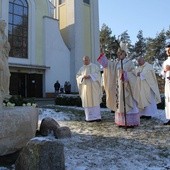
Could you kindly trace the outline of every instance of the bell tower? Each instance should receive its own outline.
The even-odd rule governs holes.
[[[64,41],[71,53],[70,60],[70,71],[71,75],[70,79],[73,86],[71,87],[76,87],[75,76],[77,72],[82,65],[82,58],[84,55],[88,55],[91,59],[91,61],[95,63],[100,51],[99,48],[99,23],[98,4],[98,0],[56,0],[56,5],[55,15],[59,22],[60,31]]]

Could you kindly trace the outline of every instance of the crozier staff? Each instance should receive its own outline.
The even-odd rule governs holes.
[[[136,101],[134,100],[132,91],[135,87],[136,77],[133,72],[135,67],[134,66],[133,62],[128,58],[127,53],[128,49],[127,48],[127,44],[120,42],[120,47],[117,52],[118,59],[119,60],[111,62],[109,60],[107,66],[103,69],[104,71],[104,85],[106,93],[106,101],[107,107],[115,111],[115,123],[119,126],[126,127],[132,127],[140,125],[140,121],[139,110],[138,110]],[[121,66],[121,65],[121,61],[123,65],[123,70]]]

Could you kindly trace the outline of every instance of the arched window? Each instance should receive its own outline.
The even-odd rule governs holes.
[[[23,58],[28,58],[28,5],[27,0],[9,0],[9,22],[8,29],[9,27],[8,34],[9,40],[11,47],[10,53],[9,55],[10,57]]]

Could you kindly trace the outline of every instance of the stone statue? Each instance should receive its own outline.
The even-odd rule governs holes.
[[[6,23],[5,21],[0,19],[0,116],[1,114],[0,123],[0,156],[7,155],[14,153],[21,150],[27,144],[29,140],[35,137],[36,131],[38,127],[38,116],[39,114],[38,109],[31,106],[17,106],[12,108],[8,107],[3,107],[3,100],[10,97],[9,92],[10,74],[8,62],[8,58],[10,49],[10,45],[8,41],[7,37],[5,34]],[[12,124],[8,123],[10,122],[14,122]]]
[[[8,58],[10,49],[10,44],[9,44],[7,36],[5,34],[6,22],[4,20],[0,19],[0,108],[2,108],[3,100],[7,98],[9,98],[9,88],[10,78],[10,74],[8,62]]]

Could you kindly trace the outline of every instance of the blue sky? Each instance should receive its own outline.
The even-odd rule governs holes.
[[[100,29],[103,23],[105,23],[112,30],[112,34],[117,36],[121,34],[123,32],[127,30],[133,44],[137,41],[136,34],[137,36],[139,30],[143,30],[143,36],[145,37],[149,37],[154,38],[158,32],[159,33],[162,29],[168,30],[170,25],[170,0],[98,0],[99,4],[99,17]]]

